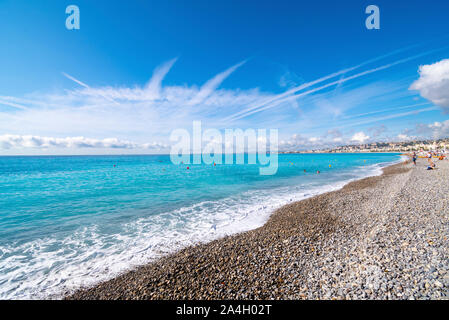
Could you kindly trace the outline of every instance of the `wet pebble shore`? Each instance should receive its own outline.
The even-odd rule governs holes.
[[[448,258],[449,216],[449,161],[437,161],[437,170],[426,170],[426,159],[419,159],[416,167],[411,164],[400,164],[386,168],[382,176],[372,177],[350,183],[340,190],[287,205],[277,210],[265,225],[257,229],[195,246],[190,247],[90,288],[79,290],[65,299],[449,299],[449,262]]]

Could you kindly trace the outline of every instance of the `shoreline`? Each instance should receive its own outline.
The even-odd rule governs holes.
[[[382,168],[400,160],[398,156],[388,156],[384,161],[375,163],[361,163],[348,168],[340,177],[328,176],[327,172],[320,175],[316,174],[313,169],[309,170],[304,181],[301,177],[295,184],[291,183],[287,185],[283,183],[255,192],[249,191],[242,196],[217,201],[217,205],[206,208],[206,215],[196,214],[196,220],[190,220],[190,233],[182,232],[174,237],[173,228],[162,234],[148,232],[151,228],[152,223],[151,219],[135,220],[129,226],[139,228],[147,232],[134,238],[126,238],[118,249],[113,246],[104,248],[74,247],[75,251],[95,254],[93,259],[78,259],[83,255],[70,255],[66,257],[54,255],[47,257],[55,263],[65,267],[57,269],[54,273],[52,269],[44,278],[35,272],[39,264],[27,269],[22,267],[22,273],[27,275],[26,281],[21,282],[22,290],[16,290],[8,281],[2,289],[2,295],[7,299],[62,299],[66,295],[74,292],[80,288],[88,288],[116,277],[136,268],[158,260],[162,257],[167,256],[184,248],[202,243],[207,243],[228,236],[255,229],[264,225],[274,211],[285,205],[321,194],[339,189],[349,182],[367,177],[382,174]],[[89,243],[92,239],[99,244],[104,243],[95,229],[89,228],[78,235],[69,233],[64,239],[79,245]],[[51,237],[42,242],[38,250],[31,248],[34,255],[40,257],[39,250],[53,241]],[[152,241],[153,236],[160,239],[164,238],[169,240],[156,242]],[[198,203],[199,213],[203,212],[204,204]],[[196,204],[186,208],[190,210],[195,210]],[[60,272],[65,270],[71,273],[65,275]],[[34,281],[39,284],[37,286],[29,285]],[[302,187],[310,181],[310,187]],[[217,226],[216,230],[212,227],[214,222]],[[26,245],[23,250],[31,250]],[[2,279],[7,279],[7,272]],[[189,220],[185,219],[187,228]],[[374,157],[381,160],[385,157]],[[203,225],[197,226],[196,221]],[[210,216],[219,218],[213,220]],[[204,232],[194,232],[199,229]]]
[[[346,260],[357,253],[361,243],[366,240],[365,234],[373,232],[378,226],[374,223],[373,212],[379,212],[383,208],[369,208],[378,200],[372,193],[386,194],[385,186],[393,192],[417,169],[401,163],[383,168],[383,174],[350,182],[340,189],[322,194],[283,206],[275,211],[264,225],[256,229],[218,239],[208,243],[191,246],[137,268],[87,289],[80,289],[71,294],[66,294],[65,299],[324,299],[378,298],[382,295],[372,293],[367,295],[366,290],[342,289],[335,278],[330,286],[321,284],[329,279],[327,273],[336,269],[327,267],[330,261],[340,264],[344,261],[340,274],[351,273]],[[350,248],[352,252],[344,257],[340,255]],[[387,298],[401,298],[402,296],[387,296]],[[374,284],[370,290],[381,286]]]

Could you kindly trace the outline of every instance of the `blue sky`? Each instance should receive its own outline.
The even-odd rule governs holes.
[[[168,152],[170,131],[179,128],[191,129],[193,120],[201,120],[204,128],[279,128],[280,149],[307,149],[339,144],[449,136],[449,23],[447,17],[449,2],[445,1],[182,1],[43,1],[1,0],[0,8],[0,154],[141,153]],[[367,30],[365,7],[375,3],[380,9],[380,30]],[[80,8],[80,30],[67,30],[65,8],[72,3]]]

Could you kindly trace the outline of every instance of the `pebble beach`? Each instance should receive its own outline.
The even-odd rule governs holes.
[[[66,295],[65,299],[449,299],[449,160],[436,161],[437,170],[426,170],[427,159],[418,159],[417,165],[402,163],[385,168],[382,175],[351,182],[341,189],[287,205],[276,210],[265,225],[253,230],[219,239],[212,242],[189,247],[89,288],[82,289]]]

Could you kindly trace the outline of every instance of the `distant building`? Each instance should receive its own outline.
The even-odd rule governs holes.
[[[444,138],[446,139],[401,142],[375,142],[367,144],[353,145],[338,146],[331,148],[315,149],[304,151],[292,151],[280,152],[283,153],[345,153],[368,152],[400,152],[439,151],[449,151],[449,138]]]

